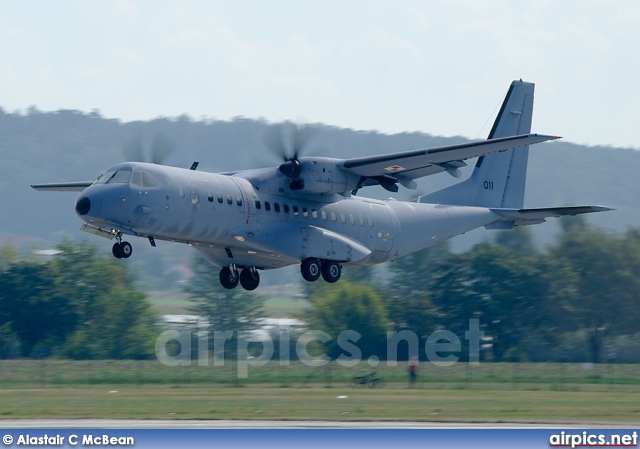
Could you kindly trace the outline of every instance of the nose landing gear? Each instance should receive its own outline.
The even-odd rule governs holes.
[[[129,258],[132,253],[132,245],[128,242],[121,240],[121,236],[119,235],[116,237],[118,241],[113,245],[112,249],[112,253],[117,259],[124,258]]]

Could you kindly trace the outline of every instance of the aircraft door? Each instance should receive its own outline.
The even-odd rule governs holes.
[[[385,205],[371,204],[372,218],[374,221],[372,230],[374,234],[375,248],[378,251],[386,253],[390,252],[393,248],[394,234],[394,228],[392,219]],[[371,225],[370,221],[367,225]]]

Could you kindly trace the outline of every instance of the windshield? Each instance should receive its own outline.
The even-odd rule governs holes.
[[[116,171],[112,170],[105,172],[96,182],[97,184],[102,183],[112,184],[113,183],[128,183],[131,176],[131,169],[127,168],[123,168]]]

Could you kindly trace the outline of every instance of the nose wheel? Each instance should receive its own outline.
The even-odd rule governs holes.
[[[112,249],[112,253],[117,259],[124,258],[129,258],[132,253],[132,246],[129,242],[123,241],[121,242],[117,242],[113,245]]]

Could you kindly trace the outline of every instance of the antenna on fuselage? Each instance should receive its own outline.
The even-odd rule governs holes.
[[[199,164],[199,162],[198,161],[194,161],[191,166],[190,169],[190,170],[194,170],[194,172],[197,168]]]

